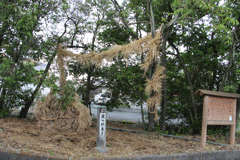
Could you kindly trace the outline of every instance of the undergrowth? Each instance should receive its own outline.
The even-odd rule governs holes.
[[[62,110],[66,110],[67,106],[68,106],[73,102],[75,101],[75,88],[72,82],[71,81],[67,81],[66,84],[61,87],[58,87],[55,83],[52,87],[52,92],[50,93],[56,95],[57,99],[57,101],[61,104],[61,108]]]

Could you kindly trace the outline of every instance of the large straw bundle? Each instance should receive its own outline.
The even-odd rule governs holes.
[[[51,131],[72,132],[82,132],[91,125],[92,121],[92,117],[90,116],[89,109],[85,106],[83,104],[79,103],[80,98],[76,93],[75,96],[75,101],[73,101],[70,105],[66,107],[66,110],[63,110],[59,101],[57,101],[57,96],[50,93],[44,98],[44,101],[43,101],[39,99],[36,104],[36,111],[38,120],[38,124],[41,130],[45,130],[51,132]]]

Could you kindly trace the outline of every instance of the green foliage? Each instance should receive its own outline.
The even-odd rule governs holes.
[[[50,76],[48,74],[44,82],[43,83],[42,87],[49,87],[50,88],[53,84],[57,83],[56,82],[59,78],[55,76],[57,75],[53,74]],[[40,72],[39,77],[43,76],[43,73],[41,73]]]
[[[94,85],[94,83],[99,81],[101,76],[100,74],[101,74],[100,69],[95,67],[94,65],[90,67],[87,67],[83,65],[73,62],[69,62],[68,67],[69,65],[69,72],[74,75],[78,82],[78,84],[82,84],[80,85],[78,85],[76,93],[79,94],[82,99],[82,101],[87,107],[90,101],[91,100],[89,99],[94,97],[90,97],[90,92],[101,86],[97,85]],[[84,74],[87,74],[87,78],[85,79],[83,78],[81,79],[77,77]]]
[[[106,43],[122,45],[128,43],[129,43],[129,39],[130,37],[131,31],[127,30],[120,26],[116,25],[116,22],[111,23],[112,26],[109,27],[104,30],[103,32],[99,33],[99,36],[98,41],[99,39],[102,43]]]
[[[41,97],[41,102],[44,102],[45,101],[45,97]]]
[[[104,67],[102,71],[103,74],[102,74],[105,81],[105,86],[110,89],[112,93],[112,97],[111,101],[107,105],[108,108],[113,107],[118,107],[123,105],[128,106],[129,106],[129,102],[136,103],[140,106],[140,101],[139,101],[141,98],[143,103],[147,98],[146,94],[145,93],[145,85],[146,77],[143,76],[143,70],[141,70],[140,66],[136,65],[135,66],[133,61],[131,65],[131,62],[127,63],[128,67],[124,61],[119,60],[114,62],[116,63],[114,64],[109,67]]]
[[[52,88],[51,94],[55,95],[57,98],[58,103],[61,105],[62,106],[60,106],[62,110],[66,110],[69,105],[73,102],[75,101],[75,96],[76,90],[74,86],[74,83],[70,81],[67,81],[66,84],[61,87],[57,86],[59,85],[54,84],[50,87]]]
[[[160,134],[173,134],[175,133],[171,131],[173,130],[167,130],[163,132],[161,129],[161,126],[158,124],[156,124],[155,127],[155,131]],[[169,131],[170,131],[170,132],[169,133]]]
[[[15,65],[13,62],[8,59],[4,59],[0,64],[0,74],[2,78],[2,83],[0,84],[0,88],[1,88],[6,91],[3,103],[6,104],[4,107],[10,108],[23,105],[30,95],[32,91],[32,89],[27,87],[25,88],[27,89],[23,90],[23,87],[29,84],[34,84],[36,81],[35,77],[38,76],[38,71],[34,69],[34,65],[31,63],[24,63],[19,65]]]
[[[37,2],[32,0],[28,1],[10,1],[4,0],[0,2],[0,28],[1,32],[0,41],[0,105],[0,111],[8,110],[13,107],[18,107],[27,104],[33,92],[32,86],[38,83],[40,78],[43,73],[42,71],[38,71],[34,69],[35,63],[29,61],[37,61],[44,56],[48,59],[49,52],[51,52],[53,47],[53,43],[46,42],[41,34],[37,34],[42,30],[41,26],[43,18],[47,17],[50,12],[54,12],[55,6],[54,8],[55,2],[47,0],[41,0]]]
[[[230,93],[237,93],[238,89],[238,84],[236,83],[232,83],[234,84],[229,84],[224,87],[224,91]]]
[[[1,110],[0,113],[0,118],[8,117],[10,114],[10,108],[5,108]]]
[[[60,89],[57,84],[53,84],[51,87],[52,91],[51,93],[53,94],[57,94],[60,90]]]
[[[203,99],[199,96],[194,96],[196,103],[198,115],[198,121],[192,119],[191,115],[193,112],[191,94],[188,80],[183,66],[184,65],[188,71],[194,92],[199,89],[213,90],[218,91],[221,85],[223,76],[228,68],[232,42],[232,30],[239,22],[236,21],[237,16],[233,16],[235,6],[229,7],[233,3],[227,3],[220,5],[218,1],[174,1],[171,5],[174,12],[172,15],[179,15],[178,23],[173,27],[170,36],[168,40],[174,43],[180,51],[180,57],[178,58],[175,51],[169,51],[168,53],[175,56],[169,56],[167,64],[167,78],[168,90],[167,119],[173,119],[179,117],[184,120],[183,123],[189,126],[188,130],[193,129],[192,133],[197,133],[200,128],[201,124],[199,121],[202,117],[202,109]],[[226,84],[223,91],[230,92],[237,92],[238,88],[238,82],[239,76],[236,72],[238,67],[234,66],[230,71]],[[235,56],[233,64],[238,62],[239,58]],[[183,65],[180,62],[180,58],[182,59]]]
[[[75,101],[75,88],[73,84],[74,83],[68,82],[67,84],[62,87],[60,92],[61,94],[60,93],[60,98],[57,100],[61,102],[61,106],[63,110],[67,110],[66,109],[71,103]]]
[[[207,135],[211,135],[215,136],[219,134],[225,136],[229,136],[230,134],[230,126],[223,125],[219,125],[218,127],[218,125],[214,126],[210,125],[212,126],[208,126]]]

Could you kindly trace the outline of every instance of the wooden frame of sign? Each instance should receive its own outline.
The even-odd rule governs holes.
[[[201,139],[201,146],[203,147],[207,146],[206,145],[207,125],[230,125],[230,144],[233,145],[235,144],[235,136],[236,116],[236,107],[237,99],[240,98],[240,94],[227,93],[221,92],[212,91],[204,90],[199,90],[194,94],[198,95],[202,95],[204,96],[203,109],[202,128]]]

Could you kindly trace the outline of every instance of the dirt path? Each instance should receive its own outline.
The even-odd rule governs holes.
[[[82,133],[77,133],[71,132],[67,133],[55,132],[50,133],[44,132],[38,129],[37,123],[37,119],[21,120],[14,118],[9,118],[0,120],[0,147],[13,150],[51,155],[55,155],[65,157],[98,157],[98,158],[118,156],[140,156],[158,154],[160,155],[165,154],[188,153],[208,151],[240,148],[237,144],[235,147],[227,147],[208,144],[204,149],[200,147],[200,142],[164,137],[155,133],[148,133],[146,134],[123,132],[111,130],[107,129],[107,146],[109,151],[106,153],[99,153],[95,150],[96,144],[97,130],[95,126],[89,128]],[[107,126],[134,130],[142,130],[135,124],[121,124],[109,122],[108,121]],[[200,136],[187,136],[193,138],[197,138]]]

